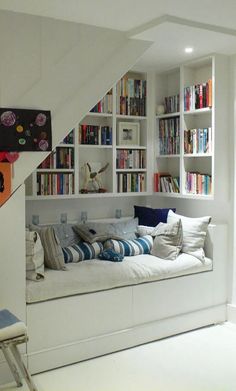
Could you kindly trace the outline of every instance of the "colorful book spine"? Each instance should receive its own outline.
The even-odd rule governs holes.
[[[102,113],[111,114],[112,112],[112,90],[111,90],[93,107],[90,111],[90,112],[97,113]]]
[[[184,133],[184,153],[187,154],[197,154],[212,153],[212,129],[210,126],[209,128],[193,129],[185,130]]]
[[[116,155],[116,168],[119,169],[142,169],[146,168],[146,151],[144,150],[137,150],[131,149],[133,150],[123,149],[118,149]]]
[[[186,193],[190,194],[199,195],[210,195],[211,193],[212,183],[212,179],[211,175],[206,174],[202,174],[198,172],[186,172],[186,180],[185,187]]]
[[[179,94],[177,94],[177,95],[165,97],[164,100],[164,109],[166,114],[171,113],[175,113],[180,111],[180,103]]]
[[[71,147],[57,147],[38,167],[38,169],[73,169],[74,167],[74,149]]]
[[[157,172],[159,173],[154,173],[154,192],[174,193],[180,193],[179,177],[174,177],[168,173]]]
[[[146,80],[140,80],[129,78],[125,75],[117,84],[117,103],[116,110],[117,114],[125,115],[140,116],[146,116]]]
[[[37,173],[37,195],[49,196],[50,195],[70,195],[74,194],[74,177],[73,173],[41,173]]]
[[[91,125],[81,124],[83,125],[79,125],[79,144],[92,145],[112,145],[112,128],[108,126],[103,126]]]
[[[168,155],[168,154],[172,155],[179,154],[180,152],[180,118],[178,117],[172,117],[174,118],[164,119],[160,119],[159,122],[159,151],[160,155]]]
[[[191,86],[188,86],[184,88],[184,111],[187,111],[201,109],[209,107],[212,107],[212,81],[210,78],[206,83],[202,83]]]
[[[145,192],[146,190],[146,177],[145,173],[132,173],[129,172],[125,173],[117,173],[117,193],[141,192]]]

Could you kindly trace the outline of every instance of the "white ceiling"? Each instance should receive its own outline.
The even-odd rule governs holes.
[[[136,65],[134,69],[156,69],[160,71],[171,68],[188,59],[201,56],[213,52],[217,52],[229,54],[236,53],[236,0],[184,0],[64,0],[0,0],[0,9],[49,17],[94,25],[129,32],[136,38],[154,41],[154,45],[149,49]],[[155,19],[162,17],[164,15],[170,15],[180,18],[185,18],[186,22],[165,20],[155,26]],[[185,46],[194,46],[194,54],[187,56],[183,51]],[[218,31],[223,27],[230,30],[223,33]],[[204,24],[192,27],[196,22]]]

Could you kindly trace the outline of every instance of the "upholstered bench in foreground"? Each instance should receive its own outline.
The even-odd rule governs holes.
[[[7,362],[16,382],[18,387],[22,386],[21,379],[16,366],[13,359],[13,356],[19,368],[29,387],[30,391],[38,391],[28,371],[21,358],[17,345],[26,342],[28,338],[25,324],[10,312],[5,309],[0,311],[0,349],[2,349],[4,355]]]

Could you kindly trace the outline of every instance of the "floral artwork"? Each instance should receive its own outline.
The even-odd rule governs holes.
[[[6,108],[0,108],[0,151],[14,152],[29,151],[51,151],[52,146],[51,125],[51,118],[50,111]]]
[[[9,163],[0,163],[0,206],[10,197],[11,193],[11,164]]]

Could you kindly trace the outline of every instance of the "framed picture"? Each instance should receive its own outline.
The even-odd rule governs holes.
[[[52,147],[51,122],[51,115],[49,111],[26,109],[0,108],[0,151],[14,152],[29,151],[51,151]]]
[[[140,144],[140,124],[135,122],[120,122],[118,128],[118,145],[126,145],[139,146]]]

